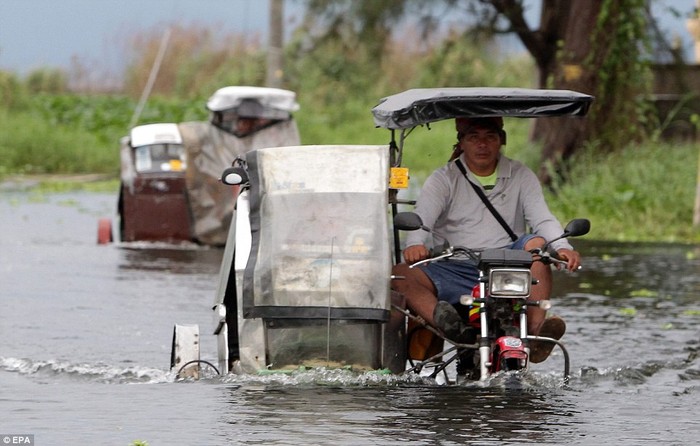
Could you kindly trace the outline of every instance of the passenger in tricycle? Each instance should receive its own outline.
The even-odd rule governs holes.
[[[476,335],[464,321],[457,310],[462,295],[470,295],[479,275],[476,266],[469,260],[452,259],[424,264],[415,269],[408,266],[430,256],[429,245],[439,247],[446,243],[478,249],[502,247],[529,250],[542,247],[548,241],[559,237],[563,232],[562,226],[548,209],[537,176],[524,165],[503,155],[500,150],[507,140],[502,117],[456,118],[457,141],[450,162],[437,170],[426,180],[416,204],[415,212],[420,216],[425,227],[432,229],[431,234],[424,230],[409,232],[403,254],[404,263],[397,264],[393,270],[392,288],[404,295],[409,309],[443,332],[447,338],[463,343],[473,343]],[[546,310],[534,305],[528,307],[528,334],[560,339],[565,331],[565,322],[557,316],[546,318]],[[549,265],[534,261],[531,268],[533,277],[539,281],[532,288],[531,300],[549,300],[552,286],[552,272]],[[580,267],[580,254],[564,239],[553,242],[552,247],[571,272]],[[555,344],[531,341],[530,361],[535,363],[545,361]],[[487,200],[494,210],[488,208]]]

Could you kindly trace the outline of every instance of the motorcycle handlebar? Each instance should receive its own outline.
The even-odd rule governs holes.
[[[456,247],[450,246],[445,249],[445,250],[438,254],[416,262],[410,265],[409,264],[409,268],[413,268],[418,266],[424,264],[448,258],[455,256],[466,256],[475,259],[478,255],[476,252],[468,248],[457,246]]]
[[[427,258],[416,262],[408,266],[411,269],[420,265],[428,263],[446,258],[452,257],[454,255],[454,251],[451,247],[442,253],[436,256]]]
[[[530,251],[534,257],[536,257],[534,261],[538,261],[546,265],[550,265],[554,264],[563,266],[567,266],[568,262],[560,257],[556,251],[550,248],[543,251],[542,249],[538,248]]]
[[[479,255],[479,253],[468,248],[456,246],[458,247],[449,247],[440,253],[409,265],[409,268],[413,268],[423,264],[448,258],[458,255],[464,255],[476,260]],[[568,262],[560,258],[555,250],[552,249],[542,250],[538,248],[529,251],[534,257],[533,261],[539,261],[546,265],[558,264],[559,265],[566,266]]]

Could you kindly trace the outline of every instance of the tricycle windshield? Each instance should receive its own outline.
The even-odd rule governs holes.
[[[135,149],[135,157],[134,157],[136,172],[141,173],[174,172],[180,172],[186,170],[186,156],[183,144],[170,144],[164,143],[137,147]]]
[[[388,151],[386,146],[298,146],[260,149],[248,153],[246,157],[250,179],[251,226],[253,248],[246,268],[243,289],[243,303],[255,316],[274,317],[283,314],[287,317],[309,317],[309,305],[315,307],[313,317],[328,316],[329,295],[333,297],[338,313],[362,314],[364,319],[384,318],[388,310],[388,281],[391,255],[389,241],[386,186],[388,182]]]

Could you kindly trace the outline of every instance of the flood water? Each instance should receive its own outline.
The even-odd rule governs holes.
[[[85,193],[40,195],[24,191],[0,191],[0,434],[32,434],[36,445],[106,444],[128,445],[139,439],[151,445],[302,444],[356,445],[361,444],[446,445],[471,444],[652,444],[683,445],[696,443],[700,437],[700,247],[676,245],[632,245],[580,240],[576,245],[583,255],[584,270],[575,274],[557,273],[554,311],[568,322],[564,340],[571,356],[572,380],[564,386],[561,353],[534,367],[513,387],[501,378],[484,385],[447,386],[414,376],[357,375],[346,371],[319,371],[280,376],[213,376],[196,382],[177,380],[168,368],[174,323],[200,324],[202,358],[216,362],[216,343],[211,331],[221,249],[97,245],[97,218],[115,214],[116,195]]]

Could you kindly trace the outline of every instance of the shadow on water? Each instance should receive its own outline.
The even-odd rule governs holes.
[[[122,255],[119,269],[126,271],[158,271],[176,274],[190,274],[207,273],[219,267],[223,253],[223,249],[196,245],[168,246],[142,243],[138,244],[121,244]]]
[[[307,444],[325,444],[328,438],[334,438],[334,444],[355,444],[359,437],[372,444],[390,444],[399,442],[410,445],[427,444],[464,444],[476,441],[480,444],[545,443],[555,432],[559,439],[564,439],[567,426],[574,426],[576,411],[554,392],[516,390],[494,387],[452,387],[410,384],[404,383],[392,386],[299,386],[271,385],[231,387],[224,396],[230,403],[230,409],[222,414],[223,421],[232,425],[237,437],[230,436],[228,440],[273,442],[280,438],[304,438]],[[260,416],[267,422],[260,424]]]

